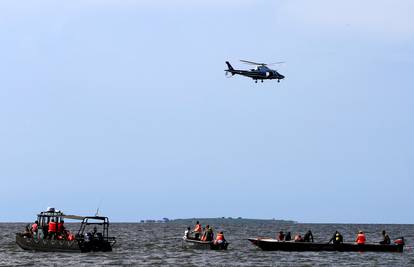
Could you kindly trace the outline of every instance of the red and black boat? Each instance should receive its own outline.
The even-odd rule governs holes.
[[[389,245],[381,244],[370,243],[361,245],[353,243],[344,243],[338,244],[315,242],[305,242],[285,241],[281,241],[271,238],[249,238],[248,240],[253,244],[265,251],[329,251],[352,252],[365,252],[363,251],[372,252],[403,252],[404,244],[404,239],[402,238],[398,239],[398,242]]]

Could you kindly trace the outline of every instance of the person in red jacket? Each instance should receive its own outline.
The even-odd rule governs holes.
[[[38,237],[38,221],[36,220],[31,226],[31,231],[33,235],[33,238],[37,239]]]
[[[64,221],[62,218],[61,221],[57,223],[57,232],[59,233],[63,233],[65,229],[64,226]]]
[[[48,238],[50,239],[54,239],[57,232],[57,224],[54,220],[53,218],[49,223],[48,226]]]
[[[359,232],[355,241],[357,244],[361,245],[365,244],[366,240],[366,236],[365,236],[364,232],[360,231]]]

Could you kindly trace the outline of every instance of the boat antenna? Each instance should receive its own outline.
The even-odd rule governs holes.
[[[97,209],[96,210],[95,216],[98,216],[100,207],[102,200],[103,199],[100,199],[98,205]]]

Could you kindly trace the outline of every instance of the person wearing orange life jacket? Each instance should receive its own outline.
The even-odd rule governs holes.
[[[360,245],[364,245],[366,241],[366,237],[363,231],[359,231],[356,239],[355,242]]]
[[[207,231],[209,227],[209,225],[207,225],[206,228],[203,228],[202,233],[201,239],[199,240],[203,241],[207,241]]]
[[[215,244],[222,244],[223,242],[227,242],[226,241],[224,237],[223,231],[220,231],[217,235],[215,240],[214,243]]]
[[[200,221],[197,221],[195,227],[193,231],[194,231],[195,235],[195,239],[200,240],[200,236],[202,232],[202,227],[200,223],[198,222]]]
[[[64,231],[64,221],[62,218],[61,221],[57,223],[57,232],[59,233],[63,233]]]
[[[49,223],[48,226],[48,238],[50,239],[54,238],[57,232],[57,224],[54,220],[53,218]]]
[[[56,231],[56,235],[59,239],[60,236],[63,240],[64,239],[66,238],[65,234],[64,221],[62,219],[59,221],[57,221],[56,226],[57,224]]]

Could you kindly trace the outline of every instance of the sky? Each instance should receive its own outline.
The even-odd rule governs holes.
[[[53,206],[69,214],[93,215],[98,207],[101,215],[109,216],[112,221],[133,222],[143,219],[212,217],[276,218],[311,223],[413,223],[414,157],[414,85],[412,72],[414,68],[414,2],[409,0],[325,0],[225,1],[213,0],[133,1],[129,0],[7,1],[0,2],[0,201],[0,221],[31,221],[39,211]],[[272,81],[257,84],[245,77],[226,78],[224,72],[226,59],[239,69],[251,67],[240,63],[240,59],[264,62],[286,61],[276,69],[287,77],[279,83]]]

